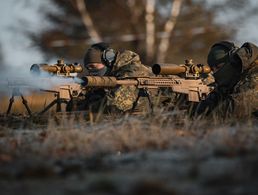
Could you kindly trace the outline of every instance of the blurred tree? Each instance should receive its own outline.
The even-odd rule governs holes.
[[[159,44],[158,51],[157,60],[160,62],[164,62],[168,50],[171,34],[173,31],[177,22],[178,15],[180,14],[181,8],[181,7],[183,0],[174,0],[171,6],[171,10],[169,19],[166,22],[164,26],[164,34],[165,32],[166,36],[162,37]]]
[[[0,43],[0,68],[3,68],[4,66],[4,59],[2,50],[2,46]]]
[[[215,15],[214,9],[207,6],[204,0],[176,0],[172,1],[168,0],[125,0],[127,1],[115,0],[111,1],[105,0],[51,0],[56,7],[61,11],[57,12],[50,12],[47,10],[43,10],[48,20],[52,22],[52,28],[44,31],[39,34],[30,33],[29,35],[32,39],[40,48],[46,56],[46,58],[59,57],[64,57],[73,60],[77,60],[82,59],[86,48],[91,44],[97,41],[104,41],[112,43],[112,46],[117,49],[130,49],[140,54],[144,63],[150,64],[157,60],[178,63],[182,63],[185,58],[192,58],[196,61],[205,63],[208,50],[211,44],[218,40],[227,39],[233,36],[233,29],[229,26],[226,27],[218,24],[214,21]]]

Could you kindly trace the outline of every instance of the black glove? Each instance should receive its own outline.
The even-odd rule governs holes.
[[[197,116],[198,115],[204,114],[206,115],[210,114],[213,109],[216,108],[220,101],[221,97],[221,95],[215,91],[213,92],[211,92],[206,99],[202,101],[198,104],[195,112]]]

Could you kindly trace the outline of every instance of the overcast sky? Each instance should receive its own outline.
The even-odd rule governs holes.
[[[44,62],[42,54],[38,51],[36,46],[33,46],[30,40],[24,36],[23,30],[29,29],[37,32],[49,25],[43,18],[39,10],[42,5],[49,6],[48,0],[25,0],[21,1],[15,0],[0,0],[0,42],[2,46],[2,50],[4,58],[4,63],[9,66],[12,65],[19,66],[23,66],[30,67],[31,64],[36,63],[40,63]],[[258,28],[258,16],[254,16],[256,17],[251,18],[244,24],[238,27],[237,36],[235,40],[239,45],[245,41],[249,41],[258,44],[258,34],[257,36]],[[234,17],[234,14],[238,14],[239,11],[233,13],[233,10],[228,10],[227,13],[222,13],[218,16],[218,20],[222,20],[225,19],[225,16],[230,17]],[[252,6],[258,6],[258,0],[252,0]],[[218,0],[215,1],[211,0],[206,0],[212,2],[218,2]]]

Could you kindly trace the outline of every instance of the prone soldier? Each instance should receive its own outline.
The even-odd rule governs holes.
[[[151,68],[146,66],[141,63],[139,55],[132,51],[126,50],[121,52],[115,50],[111,48],[105,43],[98,43],[91,46],[86,52],[84,59],[84,66],[88,72],[87,76],[88,75],[93,76],[113,76],[117,78],[130,77],[134,77],[153,76]],[[148,113],[149,106],[149,102],[147,98],[139,98],[140,91],[137,87],[133,85],[129,86],[122,85],[115,88],[110,89],[102,88],[93,88],[87,91],[85,95],[82,100],[77,103],[77,109],[82,110],[89,110],[94,113],[101,111],[100,109],[105,112],[109,113],[114,111],[123,113],[133,111],[135,112],[140,111],[140,112],[147,111]]]
[[[113,76],[86,76],[82,78],[84,82],[82,85],[87,88],[91,87],[98,88],[115,88],[119,86],[133,86],[137,87],[138,91],[138,96],[134,104],[138,102],[138,98],[143,92],[148,99],[151,106],[151,112],[152,110],[152,103],[154,99],[155,106],[164,105],[168,107],[168,103],[171,102],[171,110],[176,108],[181,110],[189,108],[193,106],[201,100],[205,98],[211,91],[213,87],[208,85],[203,79],[204,75],[207,75],[210,71],[210,67],[200,64],[194,65],[191,60],[187,64],[188,60],[186,60],[186,64],[182,65],[168,64],[154,64],[152,67],[152,72],[157,76],[149,76],[125,77],[121,78]],[[154,96],[151,98],[149,94],[150,89],[156,93],[150,93]],[[181,104],[179,103],[187,102],[192,104]]]
[[[203,114],[206,115],[213,113],[223,117],[234,115],[240,117],[244,117],[252,115],[258,117],[258,65],[257,61],[258,51],[258,47],[252,43],[246,42],[239,48],[234,45],[234,43],[226,41],[222,41],[214,44],[211,48],[208,55],[208,63],[213,71],[213,75],[217,86],[215,90],[203,101],[198,106],[196,110],[197,115]]]

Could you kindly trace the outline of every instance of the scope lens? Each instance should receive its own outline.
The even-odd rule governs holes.
[[[87,77],[82,77],[81,80],[82,80],[81,84],[83,87],[87,86],[88,82],[88,81]]]
[[[30,69],[30,71],[34,74],[39,74],[40,72],[40,66],[37,64],[33,64]]]

